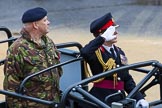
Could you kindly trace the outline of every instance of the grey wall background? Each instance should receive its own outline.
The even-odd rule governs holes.
[[[119,28],[121,33],[124,34],[133,34],[137,36],[141,34],[144,36],[157,36],[161,37],[162,31],[162,11],[161,0],[154,0],[154,2],[160,1],[155,5],[151,5],[154,4],[151,0],[1,0],[0,3],[0,26],[5,26],[12,30],[13,31],[19,31],[22,25],[21,22],[21,17],[24,11],[30,8],[34,7],[39,6],[43,7],[47,9],[49,13],[48,16],[51,23],[51,29],[55,29],[56,30],[61,28],[65,28],[76,29],[85,30],[89,31],[89,26],[92,20],[103,15],[108,12],[111,12],[114,17],[116,21],[121,27]],[[144,1],[142,2],[139,1]],[[146,5],[143,4],[148,4]]]

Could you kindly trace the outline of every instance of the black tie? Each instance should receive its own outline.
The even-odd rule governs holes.
[[[112,48],[110,48],[111,53],[113,58],[115,59],[116,57],[114,51],[114,49]]]

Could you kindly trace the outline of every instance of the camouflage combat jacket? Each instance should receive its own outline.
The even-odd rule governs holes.
[[[20,84],[24,78],[32,74],[56,64],[60,63],[59,58],[59,53],[55,46],[53,42],[49,37],[45,36],[42,37],[42,41],[40,45],[37,44],[29,38],[31,36],[26,33],[22,33],[24,34],[12,44],[8,50],[7,59],[4,66],[4,72],[5,76],[4,83],[4,89],[10,91],[17,92],[18,89]],[[40,75],[34,77],[25,83],[25,87],[24,94],[30,96],[35,97],[41,99],[53,101],[58,102],[60,101],[59,81],[62,74],[62,68],[60,67],[51,70]],[[10,97],[6,97],[6,99],[10,108],[49,108],[49,107],[38,104],[34,102],[26,101]]]

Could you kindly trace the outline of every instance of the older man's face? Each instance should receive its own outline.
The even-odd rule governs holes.
[[[37,22],[38,26],[38,30],[44,35],[46,35],[49,31],[49,25],[50,23],[46,15],[44,18],[38,21]]]

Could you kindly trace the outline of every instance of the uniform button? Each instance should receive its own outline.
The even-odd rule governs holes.
[[[118,67],[120,67],[120,65],[115,66]]]
[[[118,90],[118,93],[121,93],[121,90]]]
[[[120,77],[117,78],[119,82],[121,79]]]

